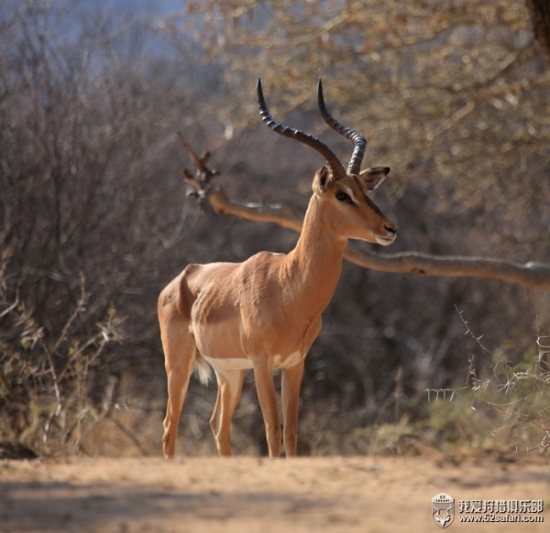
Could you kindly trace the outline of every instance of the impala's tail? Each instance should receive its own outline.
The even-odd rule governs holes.
[[[197,349],[196,354],[194,371],[195,375],[200,382],[204,385],[208,385],[212,378],[212,368],[200,353]]]

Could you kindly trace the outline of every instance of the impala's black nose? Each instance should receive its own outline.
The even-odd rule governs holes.
[[[385,225],[384,227],[386,231],[394,236],[395,236],[397,231],[397,227],[393,225],[392,226],[388,225]]]

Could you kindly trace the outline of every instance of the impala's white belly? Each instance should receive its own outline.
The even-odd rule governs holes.
[[[248,357],[238,358],[220,358],[210,357],[203,354],[203,358],[215,369],[224,370],[240,370],[253,368],[252,362]],[[292,367],[299,363],[305,357],[306,356],[297,351],[285,357],[277,354],[274,358],[274,369],[283,369]]]
[[[214,358],[203,355],[203,357],[214,369],[225,370],[233,370],[248,369],[253,368],[252,361],[247,358]]]

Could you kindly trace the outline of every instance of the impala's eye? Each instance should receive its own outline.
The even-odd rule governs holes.
[[[338,191],[335,196],[336,196],[337,199],[342,202],[353,203],[349,195],[343,191]]]

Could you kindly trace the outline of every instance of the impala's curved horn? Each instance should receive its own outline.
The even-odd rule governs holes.
[[[321,141],[310,135],[299,130],[293,129],[283,125],[275,121],[270,114],[264,99],[260,78],[258,78],[257,87],[257,98],[261,116],[266,125],[279,134],[298,141],[311,147],[324,157],[333,175],[336,180],[345,176],[346,172],[342,164],[332,150]]]
[[[361,165],[363,159],[367,144],[365,137],[357,132],[346,127],[333,118],[328,111],[325,105],[321,78],[319,79],[317,92],[318,100],[318,107],[323,118],[328,125],[340,134],[354,142],[355,147],[348,166],[348,174],[359,174]]]

